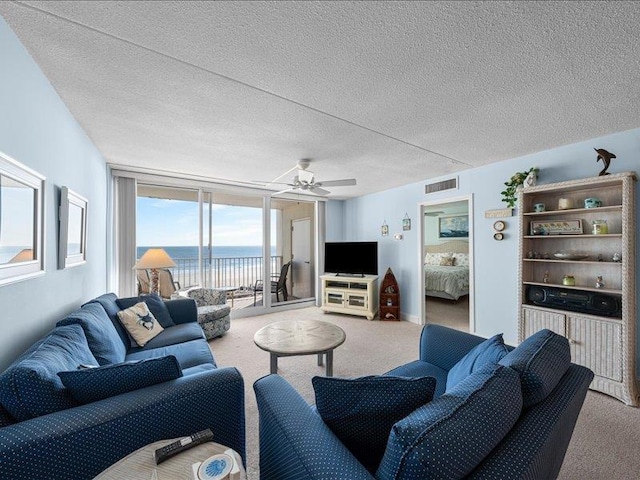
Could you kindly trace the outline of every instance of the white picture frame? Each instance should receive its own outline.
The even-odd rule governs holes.
[[[44,275],[45,271],[44,240],[45,236],[45,177],[7,155],[0,152],[0,285],[9,284]]]
[[[64,186],[61,189],[59,215],[59,230],[58,263],[59,269],[63,269],[78,266],[86,263],[87,225],[88,201],[84,197]]]

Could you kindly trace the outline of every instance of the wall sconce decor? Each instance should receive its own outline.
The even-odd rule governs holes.
[[[381,235],[384,236],[388,236],[389,234],[389,228],[387,222],[386,224],[386,220],[384,220],[382,225],[381,228]]]
[[[494,221],[493,227],[495,231],[495,232],[493,236],[495,240],[500,241],[504,239],[504,234],[502,233],[505,229],[507,224],[503,221],[499,220],[495,222]]]
[[[402,221],[402,226],[404,231],[408,231],[411,230],[411,220],[408,215],[408,213],[405,213],[405,216],[403,220]]]

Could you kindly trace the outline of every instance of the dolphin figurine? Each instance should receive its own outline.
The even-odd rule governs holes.
[[[599,172],[599,176],[608,175],[607,169],[609,168],[612,159],[617,157],[613,154],[604,149],[593,149],[598,153],[596,162],[602,160],[604,164],[604,168]]]

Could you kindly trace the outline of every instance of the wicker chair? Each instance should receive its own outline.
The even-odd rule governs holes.
[[[178,295],[194,299],[197,305],[198,317],[198,322],[202,328],[208,341],[209,340],[222,336],[230,329],[230,307],[226,302],[226,292],[210,288],[196,287],[184,291],[180,291]]]

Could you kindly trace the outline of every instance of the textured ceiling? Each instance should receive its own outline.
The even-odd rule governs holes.
[[[26,2],[0,2],[0,13],[16,33],[73,114],[109,163],[237,181],[272,179],[294,166],[299,158],[312,158],[311,168],[318,180],[356,177],[358,186],[329,188],[334,199],[365,194],[640,126],[639,2]]]

